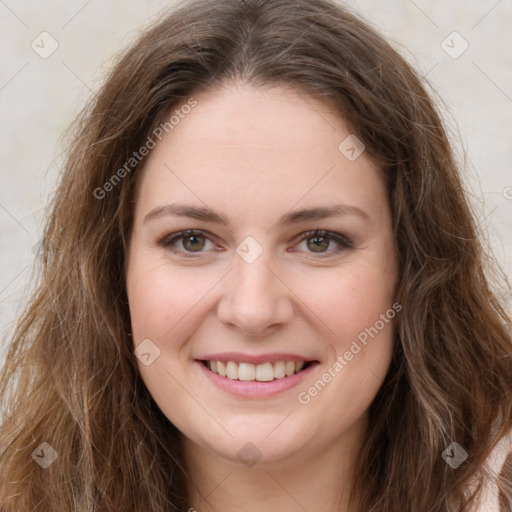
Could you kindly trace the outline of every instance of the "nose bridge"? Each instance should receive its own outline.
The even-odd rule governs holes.
[[[256,334],[261,333],[270,327],[288,322],[293,315],[293,309],[287,289],[275,274],[271,252],[264,251],[254,259],[238,255],[235,258],[233,271],[229,273],[224,295],[218,310],[219,319],[225,323],[234,325],[248,333]]]

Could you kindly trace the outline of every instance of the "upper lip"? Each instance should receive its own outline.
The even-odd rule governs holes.
[[[201,361],[233,361],[239,363],[241,362],[255,364],[255,365],[267,362],[286,361],[302,361],[306,362],[310,361],[314,361],[314,359],[301,356],[296,354],[284,353],[273,353],[253,355],[235,352],[224,352],[222,353],[208,354],[197,359]]]

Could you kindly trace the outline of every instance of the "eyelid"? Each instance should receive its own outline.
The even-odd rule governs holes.
[[[324,258],[348,249],[353,249],[353,242],[346,236],[340,233],[326,230],[315,229],[300,233],[293,239],[296,245],[301,242],[312,238],[326,238],[337,243],[340,247],[324,252],[308,252],[308,254],[317,255]],[[203,236],[208,240],[215,244],[214,239],[216,238],[207,231],[199,229],[187,229],[166,235],[157,241],[158,245],[175,253],[179,253],[185,257],[196,257],[204,254],[205,251],[197,251],[199,252],[188,251],[172,248],[172,243],[188,236]]]

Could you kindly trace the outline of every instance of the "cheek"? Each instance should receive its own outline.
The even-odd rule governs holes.
[[[201,280],[194,270],[173,269],[161,263],[133,259],[127,277],[128,296],[134,349],[150,340],[150,350],[152,354],[150,364],[146,366],[141,358],[136,361],[143,380],[154,399],[163,411],[167,411],[168,404],[176,404],[175,397],[179,395],[180,389],[173,376],[180,374],[184,371],[188,353],[183,352],[183,344],[193,333],[201,306],[201,299],[212,285],[208,281],[214,281],[206,276]]]
[[[127,275],[128,294],[133,338],[135,345],[146,338],[150,338],[160,347],[172,350],[174,345],[179,348],[172,340],[180,340],[185,339],[194,324],[194,320],[202,309],[203,302],[208,293],[219,279],[217,273],[196,268],[173,268],[161,263],[155,264],[150,261],[134,261]]]
[[[303,387],[297,397],[300,404],[313,407],[333,431],[339,430],[339,425],[363,414],[377,393],[389,368],[393,350],[395,319],[402,307],[394,301],[394,278],[391,274],[387,276],[379,270],[361,266],[332,275],[326,275],[325,279],[317,280],[308,297],[308,302],[325,326],[323,339],[329,346],[329,355],[322,370],[315,380]],[[331,412],[325,415],[326,408]]]
[[[375,266],[358,265],[344,268],[332,269],[321,274],[317,272],[312,280],[304,279],[296,282],[296,288],[297,294],[318,320],[324,325],[327,336],[332,338],[341,348],[366,329],[375,324],[392,306],[394,282],[391,274],[385,275],[381,269]]]

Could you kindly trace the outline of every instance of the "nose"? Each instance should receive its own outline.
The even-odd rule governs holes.
[[[227,325],[237,327],[245,333],[255,336],[260,336],[290,322],[294,315],[293,294],[284,281],[273,268],[271,258],[266,256],[266,251],[251,263],[235,255],[234,267],[224,280],[224,291],[218,307],[217,314],[220,321]]]

